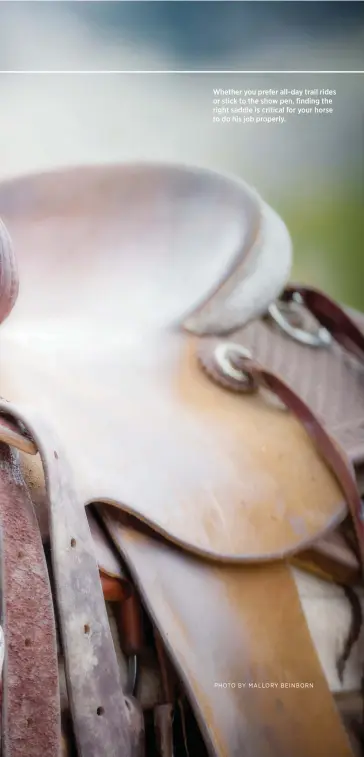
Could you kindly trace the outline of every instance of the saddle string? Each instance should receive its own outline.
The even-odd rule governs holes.
[[[303,305],[332,336],[338,344],[350,354],[364,364],[364,335],[347,313],[331,298],[315,288],[291,285],[285,288],[281,298],[285,302],[289,302],[293,300],[296,293],[298,293]],[[361,505],[358,511],[360,523],[364,521],[364,507],[361,499]],[[359,558],[363,559],[362,551],[360,551]]]
[[[312,287],[305,287],[292,285],[284,290],[281,301],[290,302],[295,299],[295,293],[298,293],[302,303],[305,307],[346,351],[351,354],[361,362],[364,362],[364,335],[347,313],[331,298]],[[360,600],[353,587],[341,586],[350,604],[352,612],[352,620],[342,653],[337,660],[337,670],[341,683],[343,680],[345,665],[349,658],[354,645],[358,642],[363,624],[363,613]],[[364,724],[364,670],[363,668],[361,683],[363,706],[362,720]],[[361,502],[360,516],[363,520],[363,502]],[[360,550],[359,559],[362,564],[362,554]]]
[[[218,344],[212,347],[210,341],[207,345],[202,343],[198,352],[198,357],[202,366],[213,380],[232,391],[255,392],[259,389],[265,389],[272,393],[294,414],[303,426],[314,445],[337,480],[346,500],[352,519],[355,531],[361,566],[362,577],[364,583],[364,531],[363,508],[353,469],[340,447],[327,431],[310,408],[280,377],[266,369],[252,358],[247,351],[234,343]],[[226,366],[227,359],[231,362],[232,371],[227,371]],[[251,381],[241,378],[239,388],[239,376],[246,377]],[[221,349],[225,346],[225,355]]]
[[[357,485],[354,470],[345,454],[315,414],[293,389],[278,376],[255,361],[249,351],[240,345],[233,342],[210,342],[202,343],[198,352],[199,361],[210,377],[218,383],[233,391],[248,392],[256,392],[259,388],[267,390],[272,393],[298,418],[317,449],[337,480],[344,494],[352,520],[355,532],[363,579],[364,582],[364,518],[363,505]],[[306,307],[324,327],[328,329],[336,341],[349,352],[364,362],[364,336],[348,315],[331,299],[316,289],[292,285],[284,290],[281,300],[289,301],[298,290]]]

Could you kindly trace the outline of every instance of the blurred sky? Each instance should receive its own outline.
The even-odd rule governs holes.
[[[193,163],[237,173],[251,183],[283,214],[294,235],[299,275],[316,281],[356,305],[363,296],[358,283],[358,269],[364,274],[362,217],[364,189],[364,74],[236,74],[144,75],[16,74],[4,73],[0,75],[0,177],[64,164],[137,159],[157,159]],[[8,70],[203,69],[255,69],[364,70],[364,3],[358,2],[166,2],[0,2],[0,68]],[[211,102],[213,87],[336,88],[335,111],[332,117],[312,119],[295,118],[283,125],[212,125]],[[344,265],[345,225],[351,226],[347,246],[354,248],[352,268]],[[310,236],[306,226],[314,226]]]

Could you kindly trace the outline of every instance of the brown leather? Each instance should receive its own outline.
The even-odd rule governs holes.
[[[271,370],[284,376],[286,381],[309,406],[323,423],[332,436],[337,440],[356,467],[359,490],[364,493],[362,466],[364,455],[364,364],[356,357],[351,357],[347,350],[334,341],[329,348],[313,349],[289,337],[269,318],[255,320],[233,336],[233,341],[249,349],[256,359]],[[334,554],[330,554],[332,535],[329,534],[305,552],[294,558],[294,563],[314,572],[328,580],[339,579],[351,581],[355,579],[354,555],[347,561],[344,553],[334,548]],[[359,334],[359,341],[364,330],[364,315],[356,311],[347,310],[342,321],[354,323],[354,332]],[[282,299],[290,301],[298,290],[306,304],[310,308],[309,298],[305,296],[306,287],[292,285],[283,292]],[[308,310],[300,307],[298,325],[309,330],[311,326]],[[328,308],[337,313],[340,307],[330,300]],[[320,321],[320,311],[313,306],[312,312]],[[330,326],[330,322],[322,320],[322,325]],[[315,303],[315,291],[311,289],[313,301]],[[327,297],[320,293],[320,301]]]
[[[340,695],[336,695],[335,700],[351,741],[355,757],[362,757],[363,753],[362,723],[363,711],[363,699],[362,692],[356,691],[354,692],[346,692]]]
[[[49,757],[58,757],[61,733],[56,634],[52,596],[43,549],[32,504],[20,472],[15,453],[1,442],[0,447],[0,515],[4,564],[3,587],[5,606],[5,625],[4,630],[6,654],[3,675],[4,716],[3,729],[4,737],[2,757],[38,757],[43,754]]]
[[[37,443],[45,473],[48,494],[52,561],[68,691],[76,741],[80,757],[100,757],[104,750],[112,757],[131,757],[126,707],[120,683],[120,676],[105,607],[93,543],[85,512],[76,507],[71,471],[62,453],[59,441],[43,422],[36,423],[37,432],[27,418],[28,433]],[[14,422],[25,422],[6,402],[7,412],[13,413]],[[25,617],[19,606],[19,613],[26,623]],[[18,638],[15,649],[19,649],[20,643]]]
[[[336,477],[343,491],[353,522],[358,541],[364,580],[364,525],[361,499],[357,486],[354,472],[341,450],[315,416],[310,409],[280,378],[269,372],[258,368],[257,377],[261,386],[265,387],[277,395],[281,400],[299,419],[328,466]]]
[[[289,302],[294,296],[298,292],[304,305],[309,312],[316,317],[319,323],[327,329],[336,341],[345,351],[354,355],[364,367],[364,333],[360,327],[364,327],[363,317],[353,311],[352,316],[333,300],[325,294],[311,287],[291,285],[285,289],[281,296],[284,301]],[[352,513],[355,529],[358,536],[358,527],[356,523],[357,517],[361,525],[363,521],[363,507],[359,508],[359,514]],[[349,387],[345,386],[342,390],[347,397]],[[364,400],[361,404],[361,412],[364,408]],[[360,481],[358,481],[358,493],[360,490]]]
[[[90,508],[87,508],[86,515],[93,541],[97,563],[102,573],[111,577],[126,581],[126,575],[120,562],[120,558],[116,551],[112,549],[112,545],[110,542],[96,517]]]
[[[325,425],[327,429],[345,451],[353,463],[358,466],[364,462],[364,364],[334,341],[329,348],[313,349],[294,340],[287,335],[270,319],[257,319],[235,333],[228,339],[243,345],[249,350],[257,361],[273,372],[283,377],[288,385],[306,402]],[[364,331],[364,316],[357,312],[352,312],[352,317],[356,324]],[[301,310],[301,316],[304,328],[309,328],[311,319],[305,310]]]
[[[200,373],[196,360],[197,338],[176,328],[177,324],[199,333],[215,329],[217,311],[227,317],[227,297],[238,290],[235,275],[257,241],[255,225],[242,254],[238,207],[240,191],[211,225],[211,210],[225,198],[218,190],[191,192],[190,178],[139,169],[96,168],[23,180],[0,188],[0,207],[16,245],[21,285],[19,298],[0,334],[3,365],[0,393],[15,404],[1,403],[0,410],[25,426],[40,450],[48,484],[52,552],[75,731],[81,754],[126,753],[124,705],[108,643],[103,661],[111,662],[106,683],[94,634],[80,656],[75,654],[94,624],[106,640],[101,588],[93,547],[84,512],[86,502],[109,501],[185,548],[184,554],[136,531],[126,543],[117,541],[190,694],[211,755],[283,756],[327,754],[350,755],[349,746],[314,654],[292,582],[281,564],[265,569],[221,566],[218,562],[266,560],[295,552],[332,528],[344,517],[345,505],[340,488],[295,419],[254,396],[245,402],[243,418],[240,398],[223,392]],[[240,675],[258,678],[260,657],[263,675],[276,678],[290,670],[295,679],[311,673],[317,697],[307,690],[290,690],[278,698],[266,692],[236,697],[230,691],[223,701],[212,687],[213,675],[227,676],[235,667]],[[217,239],[221,241],[226,272],[226,251],[233,264],[217,288],[207,286],[207,274],[216,281]],[[99,727],[95,715],[96,693],[108,696],[104,714]],[[55,443],[33,411],[50,418],[60,440]],[[197,227],[192,208],[199,202],[199,216],[210,221]],[[196,552],[215,561],[211,566],[186,553]],[[87,663],[90,650],[96,660],[92,678]],[[91,707],[92,727],[86,728],[85,707]],[[73,467],[64,474],[64,447]],[[35,482],[40,471],[40,460],[29,472]],[[318,729],[309,725],[321,709]],[[204,262],[192,246],[209,253]],[[295,461],[294,470],[286,465],[287,456]],[[200,622],[201,602],[208,610]],[[232,246],[232,229],[239,231]],[[179,605],[172,614],[174,595]],[[177,571],[176,554],[183,568]]]
[[[130,597],[130,589],[128,584],[118,579],[105,576],[100,570],[100,575],[101,583],[103,594],[105,601],[110,602],[117,602],[115,603],[123,602]]]
[[[360,563],[353,548],[348,544],[343,534],[337,531],[314,543],[310,549],[306,550],[295,555],[292,561],[295,566],[312,573],[325,580],[344,585],[355,585],[359,583],[361,578]]]
[[[316,448],[338,481],[342,490],[353,521],[354,528],[357,536],[364,581],[364,525],[361,500],[353,470],[340,448],[331,437],[315,415],[308,406],[282,379],[249,358],[235,357],[233,347],[231,361],[242,371],[251,377],[256,388],[264,388],[276,395],[287,408],[299,419]],[[211,374],[215,379],[218,375],[219,367],[217,366],[213,369],[215,343],[210,341],[208,345],[201,346],[199,354],[201,362],[207,370],[212,366]],[[236,392],[238,388],[238,382],[222,374],[222,386],[230,386]]]
[[[2,362],[0,393],[15,404],[26,421],[28,409],[35,406],[42,417],[49,417],[73,466],[77,506],[94,501],[113,502],[185,548],[214,559],[243,561],[274,558],[303,548],[338,524],[346,511],[340,489],[292,417],[272,411],[268,416],[265,404],[255,399],[248,402],[242,420],[240,399],[223,393],[202,377],[195,360],[197,338],[175,328],[185,314],[205,298],[212,265],[236,259],[236,242],[245,232],[238,223],[237,196],[221,195],[217,186],[186,172],[139,168],[95,167],[20,180],[0,187],[0,209],[14,241],[21,285],[18,301],[0,331]],[[197,203],[202,215],[191,237],[191,215],[186,210]],[[221,209],[218,228],[205,225],[216,207],[217,196]],[[281,463],[288,451],[296,457],[295,471]],[[320,500],[320,509],[308,509],[305,503]],[[35,479],[41,463],[37,459],[30,474]],[[241,206],[241,223],[246,223],[246,210]],[[35,281],[43,283],[36,298]],[[250,277],[240,281],[248,288]],[[264,448],[260,440],[264,423]],[[232,240],[232,228],[240,234]],[[269,271],[263,286],[274,274]],[[306,474],[314,470],[315,480]]]
[[[141,653],[145,645],[143,630],[143,626],[142,611],[139,598],[134,590],[131,595],[120,605],[117,616],[118,620],[118,625],[122,639],[122,646],[124,653],[128,656],[136,655]]]
[[[301,296],[306,307],[317,319],[332,335],[336,341],[347,351],[355,355],[362,361],[364,360],[364,335],[355,322],[335,301],[322,292],[314,288],[300,285],[296,286],[293,284],[286,287],[280,298],[284,301],[290,301],[294,293],[298,292]]]
[[[133,579],[174,663],[194,708],[209,754],[213,757],[290,757],[294,754],[298,757],[349,757],[352,753],[313,647],[289,567],[283,562],[258,566],[231,566],[209,563],[175,548],[164,540],[153,538],[132,525],[124,515],[107,506],[101,506],[100,511],[111,536],[129,566]],[[299,684],[299,688],[281,688],[290,682]],[[238,688],[238,683],[246,683],[245,688]],[[313,684],[313,688],[304,688],[305,684]],[[268,689],[261,685],[275,684]],[[261,686],[249,687],[249,682]]]

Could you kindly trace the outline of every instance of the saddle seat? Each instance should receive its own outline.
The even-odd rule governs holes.
[[[196,342],[208,334],[226,331],[265,311],[282,287],[290,265],[290,242],[284,225],[245,184],[207,172],[164,166],[126,166],[64,171],[5,184],[0,189],[0,212],[12,236],[19,271],[20,291],[14,308],[0,330],[0,391],[37,433],[37,417],[49,418],[71,463],[79,507],[97,501],[116,505],[191,552],[224,561],[254,561],[279,557],[301,549],[335,526],[345,515],[345,504],[339,488],[299,424],[289,413],[260,397],[240,397],[214,386],[196,363]]]

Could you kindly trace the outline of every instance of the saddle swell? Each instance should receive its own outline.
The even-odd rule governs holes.
[[[291,251],[287,229],[271,209],[242,183],[204,171],[154,165],[65,170],[0,186],[0,210],[14,239],[21,285],[17,302],[0,330],[1,369],[0,382],[1,404],[0,439],[26,453],[40,452],[26,468],[32,498],[48,509],[53,570],[70,706],[78,750],[81,757],[99,757],[106,752],[117,757],[136,757],[129,705],[125,701],[102,594],[119,598],[125,617],[138,594],[192,703],[208,755],[216,757],[245,754],[254,757],[316,757],[318,746],[323,757],[349,757],[351,752],[308,633],[289,568],[282,558],[300,551],[331,530],[345,517],[348,486],[335,478],[301,424],[287,409],[268,403],[262,393],[244,397],[221,389],[201,370],[197,357],[202,344],[236,329],[264,313],[283,288],[287,278]],[[96,503],[100,522],[126,568],[126,575],[107,559],[105,574],[125,584],[119,594],[99,579],[102,554],[87,524],[84,506]],[[178,696],[168,684],[158,706],[164,708],[163,742],[173,748],[172,712],[177,706]],[[222,696],[218,682],[280,681],[278,690],[248,692],[243,687]],[[308,407],[303,420],[329,443],[333,467],[344,460]],[[143,655],[141,635],[131,633],[122,646],[129,662]],[[271,373],[250,362],[243,369],[271,387]],[[304,692],[294,686],[307,676],[312,688]],[[274,387],[282,398],[283,383],[276,378]],[[159,734],[162,710],[154,708]],[[277,643],[274,649],[266,631],[269,626]]]

